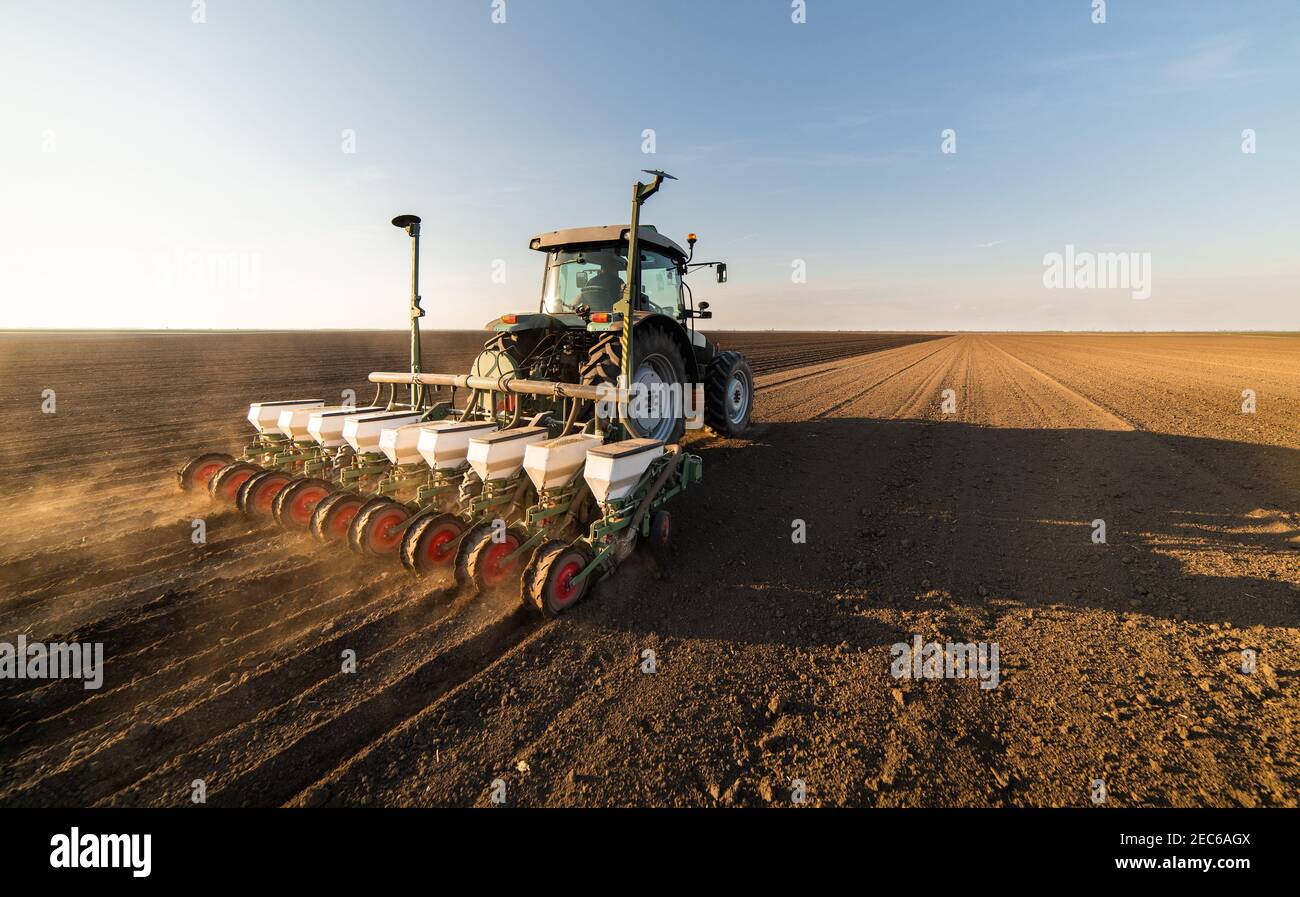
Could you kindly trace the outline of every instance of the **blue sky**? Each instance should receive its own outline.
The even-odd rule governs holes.
[[[695,296],[712,301],[717,328],[836,329],[1300,329],[1300,266],[1294,248],[1300,185],[1300,3],[1109,2],[1104,25],[1092,24],[1092,0],[890,3],[807,0],[807,24],[793,24],[789,0],[637,3],[505,0],[506,23],[493,24],[491,0],[413,3],[207,1],[199,24],[190,1],[5,4],[0,46],[4,189],[0,219],[0,327],[403,327],[407,245],[387,219],[407,210],[425,217],[423,293],[433,327],[477,327],[499,312],[536,305],[542,256],[527,249],[528,237],[545,229],[626,220],[630,184],[641,168],[663,168],[679,177],[650,202],[645,218],[670,234],[700,233],[699,256],[728,260],[732,281],[719,288],[701,274]],[[1087,251],[1151,253],[1152,298],[1137,301],[1125,290],[1046,290],[1043,257],[1070,244]],[[1256,131],[1257,153],[1241,152],[1243,129]],[[941,153],[943,130],[955,130],[957,153]],[[655,131],[655,154],[642,152],[644,130]],[[791,282],[796,259],[806,266],[806,283]],[[505,283],[492,282],[496,259],[504,260]]]

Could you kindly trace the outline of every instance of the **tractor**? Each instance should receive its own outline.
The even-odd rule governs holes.
[[[706,426],[724,437],[738,437],[749,427],[754,401],[753,369],[741,353],[721,350],[694,325],[713,316],[706,301],[696,303],[685,277],[698,268],[713,268],[718,284],[727,282],[726,263],[694,261],[696,235],[687,236],[687,249],[640,220],[640,208],[672,175],[652,170],[653,180],[634,184],[630,224],[574,228],[538,235],[529,245],[546,256],[539,310],[503,314],[486,325],[490,334],[467,374],[425,373],[420,350],[419,217],[405,214],[392,221],[412,238],[411,371],[370,373],[377,394],[365,409],[327,408],[318,400],[254,403],[248,416],[260,433],[240,460],[212,453],[192,460],[179,474],[182,487],[240,499],[240,508],[253,515],[271,506],[282,525],[309,526],[318,538],[345,534],[352,548],[364,554],[393,556],[417,573],[450,566],[458,584],[483,588],[516,582],[526,603],[551,616],[579,601],[591,582],[615,569],[642,536],[663,547],[670,535],[666,501],[702,477],[702,461],[678,445],[687,430]],[[409,387],[409,396],[399,399],[398,386]]]
[[[678,443],[688,425],[702,423],[722,436],[739,436],[748,427],[753,405],[753,373],[747,360],[738,353],[721,350],[695,327],[696,320],[712,318],[707,300],[696,305],[685,275],[699,267],[714,267],[718,283],[727,282],[725,262],[694,262],[695,234],[688,235],[689,252],[650,225],[639,226],[633,241],[629,225],[609,225],[556,230],[533,238],[529,247],[546,254],[540,309],[534,312],[508,313],[487,324],[492,333],[472,372],[483,377],[544,380],[591,385],[625,383],[633,393],[630,411],[621,421],[628,437],[653,439],[665,443]],[[622,358],[628,341],[633,345],[632,363],[625,371]],[[513,408],[510,396],[497,397],[503,411]],[[637,247],[638,264],[629,259],[629,245]],[[625,340],[625,322],[631,320],[631,335]],[[627,290],[627,282],[638,283],[638,290]],[[663,175],[658,173],[650,195]]]

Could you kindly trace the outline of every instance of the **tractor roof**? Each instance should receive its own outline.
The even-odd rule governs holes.
[[[627,243],[630,225],[606,225],[564,229],[541,234],[530,241],[530,248],[541,251],[584,245]],[[640,225],[638,237],[640,241],[668,254],[678,260],[685,260],[688,254],[673,240],[661,234],[651,225]]]

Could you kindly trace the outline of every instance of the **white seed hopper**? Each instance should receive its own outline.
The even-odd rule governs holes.
[[[526,445],[547,439],[549,434],[545,427],[531,426],[500,431],[488,435],[472,437],[469,442],[468,462],[483,481],[502,479],[513,475],[522,467]]]
[[[418,437],[417,451],[430,467],[436,470],[455,470],[466,463],[470,438],[485,435],[496,430],[497,424],[485,421],[439,421],[424,426]]]
[[[568,485],[583,467],[588,450],[599,446],[603,440],[597,435],[579,433],[529,444],[525,450],[523,467],[538,491],[559,489]]]
[[[421,433],[427,430],[435,430],[455,425],[456,421],[408,423],[397,426],[385,426],[380,435],[379,448],[393,464],[403,465],[419,463],[423,460],[418,447]]]
[[[278,424],[279,417],[283,411],[292,408],[324,408],[324,401],[317,399],[310,400],[293,400],[252,403],[249,408],[247,419],[261,434],[282,434]]]
[[[343,438],[357,453],[379,453],[379,439],[384,428],[419,422],[423,412],[405,411],[394,411],[352,416],[345,419],[343,427]]]
[[[602,446],[588,450],[584,470],[584,477],[597,501],[602,504],[624,498],[632,491],[651,463],[664,454],[664,443],[649,439],[631,439]]]
[[[277,426],[280,432],[295,440],[304,440],[312,438],[308,426],[310,420],[313,414],[333,412],[343,412],[356,413],[356,408],[342,405],[334,406],[314,405],[310,406],[295,406],[281,411],[277,420]]]
[[[349,410],[313,412],[309,417],[307,427],[309,434],[320,446],[328,448],[336,448],[344,445],[343,430],[346,421],[351,417],[375,413],[384,410],[378,406],[367,406]]]

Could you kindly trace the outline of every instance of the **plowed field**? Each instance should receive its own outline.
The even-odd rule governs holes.
[[[664,567],[638,553],[569,615],[543,623],[507,595],[452,598],[444,587],[176,491],[173,471],[191,453],[238,448],[249,401],[365,392],[365,373],[404,366],[404,334],[0,334],[0,497],[0,640],[103,642],[106,679],[97,691],[70,680],[0,680],[0,805],[186,805],[201,778],[209,805],[488,805],[498,779],[510,805],[791,805],[794,790],[810,805],[1088,805],[1097,779],[1112,805],[1297,805],[1300,768],[1300,337],[1288,335],[718,334],[722,343],[752,356],[759,386],[754,430],[743,440],[692,434],[688,448],[704,456],[704,481],[674,501],[675,557]],[[1000,668],[994,689],[971,679],[893,677],[891,645],[921,641],[996,644]],[[483,336],[468,332],[426,341],[426,369],[464,370]],[[206,520],[207,544],[192,544],[192,520]],[[342,672],[342,652],[355,651],[356,672]],[[1255,395],[1255,413],[1243,413],[1243,389]],[[54,390],[54,414],[41,409],[45,389]]]

